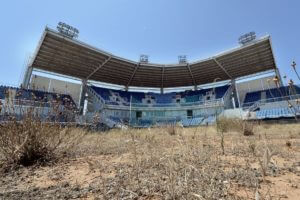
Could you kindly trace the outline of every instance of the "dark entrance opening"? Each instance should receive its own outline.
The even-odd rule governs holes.
[[[192,118],[193,116],[193,110],[187,110],[187,116],[188,118]]]
[[[142,118],[142,111],[137,111],[136,114],[136,119],[138,119]]]

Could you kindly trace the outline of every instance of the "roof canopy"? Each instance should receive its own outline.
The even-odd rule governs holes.
[[[65,37],[57,32],[46,27],[31,65],[35,69],[56,73],[86,80],[90,80],[114,84],[127,86],[163,88],[199,85],[203,84],[212,83],[216,78],[220,81],[233,79],[273,69],[277,69],[276,68],[269,35],[263,38],[255,41],[247,45],[239,47],[204,60],[185,64],[159,64],[141,63],[125,59],[118,57],[76,40]]]

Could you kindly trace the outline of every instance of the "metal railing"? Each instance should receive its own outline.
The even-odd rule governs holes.
[[[161,108],[180,107],[190,107],[195,106],[199,107],[216,106],[223,106],[224,104],[224,98],[219,98],[221,99],[210,100],[206,100],[194,102],[175,103],[164,103],[166,104],[156,103],[152,104],[152,103],[147,104],[143,103],[131,103],[131,106],[129,102],[123,102],[109,101],[105,101],[105,103],[107,106],[124,107],[130,107],[130,106],[134,108]]]
[[[257,106],[267,103],[277,102],[289,100],[295,100],[299,99],[300,101],[300,94],[296,94],[296,95],[283,96],[283,97],[270,98],[262,99],[257,101],[249,102],[243,104],[243,108],[249,108],[255,105],[256,106]]]

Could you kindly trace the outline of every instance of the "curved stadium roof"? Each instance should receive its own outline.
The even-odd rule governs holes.
[[[269,36],[257,40],[251,43],[200,61],[183,64],[161,64],[141,63],[118,57],[86,44],[77,40],[68,38],[53,30],[46,28],[41,39],[31,65],[35,69],[71,76],[76,78],[96,81],[127,86],[163,88],[189,86],[205,84],[213,82],[215,78],[219,78],[219,81],[234,79],[253,74],[269,70],[276,69],[276,66]]]

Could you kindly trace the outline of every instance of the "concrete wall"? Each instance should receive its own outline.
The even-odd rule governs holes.
[[[44,91],[57,93],[64,94],[69,94],[73,99],[78,106],[81,90],[81,84],[73,83],[65,81],[54,79],[37,75],[33,75],[29,87],[32,89],[40,90]]]
[[[267,76],[269,77],[258,78],[260,79],[251,80],[239,83],[236,83],[237,88],[241,104],[244,102],[245,97],[246,93],[251,92],[262,90],[266,90],[267,89],[276,87],[276,86],[273,80],[274,76]],[[267,81],[269,79],[272,81]]]

